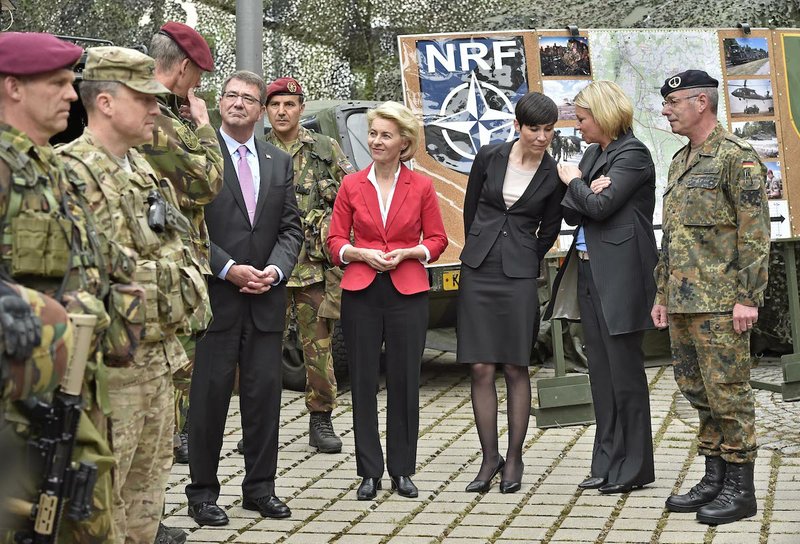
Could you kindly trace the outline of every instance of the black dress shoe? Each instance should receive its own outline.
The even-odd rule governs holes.
[[[521,481],[511,481],[501,480],[499,488],[501,493],[515,493],[521,489]]]
[[[243,454],[244,454],[244,441],[245,440],[241,439],[237,442],[236,450],[238,453]]]
[[[390,476],[391,482],[391,490],[397,490],[398,494],[407,498],[414,498],[418,497],[418,489],[409,476]]]
[[[229,520],[225,512],[214,502],[209,501],[188,505],[188,515],[194,519],[199,525],[220,526],[228,524]]]
[[[643,485],[639,484],[619,484],[607,483],[597,489],[602,494],[620,494],[627,493],[635,489],[643,488]]]
[[[607,484],[607,479],[600,477],[589,477],[584,480],[578,484],[578,487],[582,489],[597,489]]]
[[[381,489],[381,482],[380,478],[374,478],[364,477],[357,490],[357,500],[371,500],[375,498],[377,494],[377,491]]]
[[[497,465],[488,480],[474,480],[466,486],[465,492],[483,493],[488,492],[491,486],[491,483],[495,476],[501,471],[505,464],[505,460],[501,457],[500,457]]]
[[[274,495],[270,495],[253,499],[244,498],[242,502],[242,507],[247,510],[258,511],[262,516],[272,518],[288,518],[291,514],[289,507]]]

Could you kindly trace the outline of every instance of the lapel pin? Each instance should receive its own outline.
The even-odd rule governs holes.
[[[266,153],[265,154],[266,159],[270,159],[272,158],[270,154]]]

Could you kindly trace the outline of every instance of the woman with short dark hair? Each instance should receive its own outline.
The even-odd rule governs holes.
[[[531,404],[531,387],[528,369],[533,341],[538,327],[537,279],[544,256],[558,236],[561,222],[561,202],[565,189],[558,179],[555,162],[547,152],[553,137],[558,110],[554,102],[540,93],[530,92],[520,99],[516,107],[514,125],[520,136],[512,142],[484,146],[478,152],[469,175],[464,205],[465,244],[460,257],[462,263],[458,307],[457,352],[458,362],[471,364],[472,404],[483,455],[481,467],[476,479],[466,487],[469,492],[487,492],[495,475],[502,471],[500,492],[511,493],[520,489],[523,472],[522,449],[527,430]],[[495,372],[498,367],[502,369],[507,387],[508,447],[505,460],[499,453],[497,430],[498,401],[495,386]]]

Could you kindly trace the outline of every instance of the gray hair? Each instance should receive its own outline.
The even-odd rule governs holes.
[[[224,94],[230,81],[235,79],[247,84],[256,86],[259,90],[260,100],[261,105],[265,104],[267,92],[267,85],[261,76],[253,72],[245,70],[238,70],[226,78],[222,86],[222,93]]]
[[[701,93],[706,95],[708,99],[710,108],[713,113],[716,114],[718,110],[719,97],[719,93],[717,88],[713,87],[703,87],[695,89],[695,92],[699,94]]]
[[[159,32],[153,36],[150,46],[149,53],[155,60],[157,68],[161,71],[168,71],[188,57],[185,53],[169,35]]]
[[[101,93],[106,93],[115,96],[122,83],[115,81],[82,81],[79,86],[79,92],[82,103],[87,111],[94,111],[96,99]]]

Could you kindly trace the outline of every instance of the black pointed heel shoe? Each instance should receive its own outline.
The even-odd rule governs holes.
[[[371,500],[375,498],[378,490],[382,487],[380,478],[374,478],[364,477],[357,490],[357,500]]]
[[[501,471],[505,464],[505,461],[501,456],[497,465],[488,480],[480,480],[476,479],[466,486],[465,492],[483,493],[488,492],[491,487],[491,484],[496,475]]]

